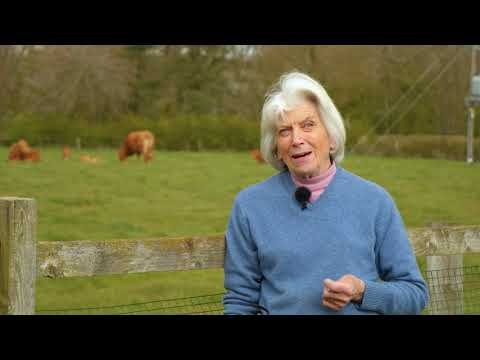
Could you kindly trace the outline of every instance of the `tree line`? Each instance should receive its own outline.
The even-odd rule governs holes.
[[[181,117],[195,118],[216,117],[229,117],[250,124],[258,124],[261,108],[266,92],[282,73],[296,69],[308,73],[323,84],[344,116],[350,137],[356,139],[373,129],[375,133],[463,135],[466,127],[464,99],[469,90],[471,51],[466,45],[309,45],[101,45],[0,45],[0,130],[12,125],[20,115],[35,114],[46,120],[59,115],[73,123],[83,121],[100,126],[117,122],[126,116],[136,116],[156,122]]]

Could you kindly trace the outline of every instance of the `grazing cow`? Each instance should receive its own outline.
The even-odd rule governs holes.
[[[11,161],[16,160],[20,160],[20,154],[19,150],[18,145],[19,144],[15,143],[10,146],[9,151],[8,160]]]
[[[9,150],[9,160],[24,160],[24,154],[29,151],[30,148],[28,144],[25,140],[22,139],[17,142],[11,145],[10,149]]]
[[[40,161],[40,154],[38,150],[34,150],[32,149],[29,153],[25,155],[25,160],[35,161],[34,162]]]
[[[155,142],[154,135],[150,131],[144,130],[140,131],[130,132],[127,136],[123,144],[118,151],[118,157],[120,161],[124,161],[128,157],[135,154],[137,158],[141,155],[143,155],[144,161],[146,163],[151,160],[152,161]]]
[[[63,160],[65,160],[69,159],[71,154],[71,150],[69,146],[65,145],[63,148]]]
[[[26,140],[22,139],[10,146],[8,160],[15,161],[19,160],[22,161],[28,160],[33,161],[40,161],[40,152],[31,148]]]
[[[96,164],[100,162],[100,159],[98,157],[94,157],[89,155],[82,154],[81,156],[80,154],[80,161],[86,163],[92,164]]]
[[[250,152],[252,158],[258,162],[256,163],[263,164],[265,163],[265,160],[263,158],[259,149],[255,149]]]

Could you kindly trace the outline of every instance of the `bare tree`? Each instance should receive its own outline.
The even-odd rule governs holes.
[[[144,76],[142,80],[141,101],[139,101],[139,111],[144,114],[173,113],[184,113],[209,114],[222,112],[224,108],[223,103],[225,94],[228,90],[229,84],[226,78],[229,64],[233,62],[230,46],[214,45],[165,45],[155,47],[155,52],[150,54],[145,62]]]
[[[0,45],[0,119],[6,112],[14,112],[18,101],[18,97],[21,86],[22,76],[24,68],[24,63],[27,55],[32,46],[30,45]]]
[[[132,89],[132,84],[135,77],[135,67],[125,55],[123,46],[89,45],[55,45],[48,46],[37,52],[31,57],[31,64],[23,92],[23,100],[26,107],[35,111],[46,112],[60,112],[72,115],[81,115],[93,119],[99,119],[121,113],[127,108]]]

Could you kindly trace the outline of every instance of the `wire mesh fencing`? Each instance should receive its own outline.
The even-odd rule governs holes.
[[[430,300],[422,315],[480,315],[480,266],[469,266],[467,267],[430,270],[421,269],[423,275],[428,284]],[[53,309],[38,309],[35,314],[44,315],[223,315],[223,292],[209,295],[170,299],[165,299],[146,302],[106,306]]]
[[[469,266],[467,267],[432,270],[428,271],[422,270],[424,277],[428,284],[429,289],[430,300],[425,312],[430,315],[475,315],[480,314],[480,266]]]
[[[218,293],[216,294],[199,296],[182,298],[157,300],[154,301],[128,304],[105,306],[62,309],[38,309],[36,312],[37,315],[223,315],[223,305],[222,301],[224,293]]]

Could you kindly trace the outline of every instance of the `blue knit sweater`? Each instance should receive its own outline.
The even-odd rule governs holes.
[[[295,186],[288,171],[280,173],[261,183],[249,187],[239,193],[235,200],[226,231],[225,279],[224,314],[253,314],[257,313],[282,314],[419,314],[428,302],[427,287],[420,273],[400,215],[392,198],[384,189],[337,166],[337,173],[323,194],[303,211],[294,197]],[[345,274],[352,274],[363,280],[366,285],[362,304],[350,303],[340,311],[336,312],[322,305],[323,281],[327,278],[337,280]]]

